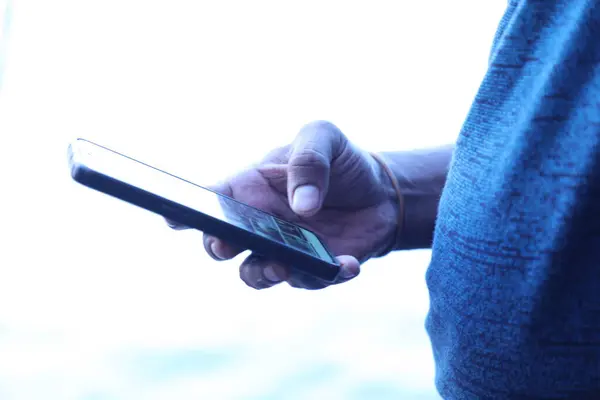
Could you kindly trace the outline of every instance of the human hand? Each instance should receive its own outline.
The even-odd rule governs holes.
[[[388,178],[377,161],[368,153],[354,146],[334,124],[320,121],[305,125],[291,144],[271,151],[261,162],[236,174],[211,188],[216,191],[249,205],[268,212],[280,218],[307,228],[316,233],[336,256],[342,268],[338,279],[334,284],[347,281],[358,275],[361,263],[390,249],[394,243],[398,217],[394,191]],[[264,289],[285,281],[294,287],[309,289],[321,289],[331,284],[299,272],[287,265],[252,254],[240,265],[240,277],[248,285],[257,289]],[[203,241],[206,251],[216,260],[229,260],[245,250],[206,234]],[[183,228],[172,223],[172,228]]]

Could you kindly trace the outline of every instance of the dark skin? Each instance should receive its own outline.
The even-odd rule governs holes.
[[[334,124],[318,121],[303,127],[292,144],[273,150],[260,162],[213,186],[212,189],[245,203],[307,228],[317,233],[336,256],[341,266],[339,277],[334,283],[328,283],[300,273],[281,263],[251,254],[240,266],[240,277],[250,287],[264,289],[285,281],[293,287],[308,289],[321,289],[329,285],[348,281],[359,274],[361,264],[373,257],[381,256],[396,248],[406,248],[398,234],[399,209],[397,196],[390,179],[381,166],[370,154],[352,144]],[[407,195],[405,203],[412,208],[405,211],[405,225],[403,231],[423,232],[423,238],[413,235],[410,243],[423,242],[424,246],[410,244],[413,248],[426,246],[433,230],[437,203],[444,181],[451,152],[451,148],[434,153],[428,151],[418,158],[408,156],[398,159],[387,157],[391,168],[399,171],[397,177]],[[204,248],[216,260],[229,260],[245,250],[231,245],[217,238],[205,235]],[[442,178],[436,179],[418,164],[424,160],[436,166],[435,174]],[[413,168],[402,163],[403,158],[412,162]],[[401,170],[410,171],[409,175],[403,174]],[[171,224],[175,229],[183,227]]]

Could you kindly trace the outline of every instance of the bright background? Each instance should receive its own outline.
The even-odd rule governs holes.
[[[7,43],[0,107],[1,246],[0,251],[0,399],[78,399],[435,399],[434,370],[429,343],[423,325],[429,302],[423,277],[429,252],[405,252],[369,262],[356,281],[319,292],[303,292],[283,286],[257,293],[238,280],[237,260],[217,265],[202,252],[199,232],[173,232],[158,217],[73,183],[68,174],[66,148],[72,138],[88,138],[202,184],[209,183],[261,157],[270,148],[290,141],[302,124],[314,119],[329,119],[342,128],[352,140],[370,150],[394,150],[453,142],[485,71],[492,38],[506,1],[502,0],[359,1],[175,0],[20,0],[13,4],[9,40],[3,34],[0,49]],[[0,22],[7,0],[0,0]]]

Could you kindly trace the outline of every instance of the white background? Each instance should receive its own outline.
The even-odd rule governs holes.
[[[284,286],[257,293],[238,280],[237,261],[217,264],[202,252],[199,232],[172,232],[156,216],[75,184],[69,176],[65,150],[70,140],[82,136],[205,185],[261,157],[270,148],[290,141],[302,124],[314,119],[329,119],[341,127],[352,140],[370,150],[397,150],[452,142],[456,137],[485,70],[492,38],[506,3],[502,0],[359,1],[55,0],[20,0],[14,4],[0,103],[0,236],[0,399],[334,399],[435,398],[433,360],[423,324],[429,302],[423,276],[430,255],[426,252],[407,252],[367,263],[359,279],[318,293],[298,291]]]

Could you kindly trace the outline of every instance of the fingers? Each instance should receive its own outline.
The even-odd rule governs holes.
[[[232,259],[245,250],[234,246],[212,236],[204,234],[203,237],[203,242],[205,250],[210,257],[218,261]],[[230,185],[227,181],[225,181],[207,188],[209,189],[227,196],[232,196],[232,189]],[[169,227],[175,230],[184,230],[190,228],[183,224],[169,219],[164,219]]]
[[[204,234],[203,237],[203,243],[205,250],[210,257],[217,261],[229,260],[235,257],[239,254],[244,251],[244,249],[234,246],[210,235]],[[174,230],[184,230],[189,228],[176,222],[166,219],[167,225]]]
[[[205,234],[203,236],[203,242],[205,250],[209,256],[218,261],[227,260],[231,259],[235,257],[243,251],[244,249],[234,246],[212,236]]]
[[[292,210],[297,214],[303,216],[313,216],[321,207],[329,185],[330,165],[332,160],[340,154],[345,144],[345,138],[339,129],[329,122],[314,122],[303,127],[292,145],[288,165],[288,197]]]
[[[239,254],[244,251],[244,249],[234,246],[210,235],[204,234],[203,237],[203,243],[205,250],[211,258],[217,261],[229,260],[235,257]],[[174,230],[185,230],[189,228],[176,222],[166,219],[167,225]]]
[[[288,269],[280,264],[255,255],[251,255],[240,265],[240,278],[249,286],[256,289],[265,289],[276,285],[288,279],[289,276]]]
[[[171,229],[178,230],[183,230],[188,229],[190,228],[186,226],[179,223],[165,218],[165,220],[167,224]]]
[[[317,290],[325,288],[331,285],[346,282],[359,275],[360,271],[360,265],[357,259],[351,256],[341,256],[337,258],[341,268],[338,279],[334,282],[326,282],[307,274],[289,268],[281,264],[256,255],[251,255],[240,265],[240,278],[249,286],[256,289],[264,289],[269,288],[285,281],[292,287],[309,290]]]
[[[356,257],[345,255],[343,256],[338,256],[337,260],[340,265],[340,272],[337,280],[335,281],[338,283],[344,282],[354,278],[359,275],[360,271],[360,264]]]

